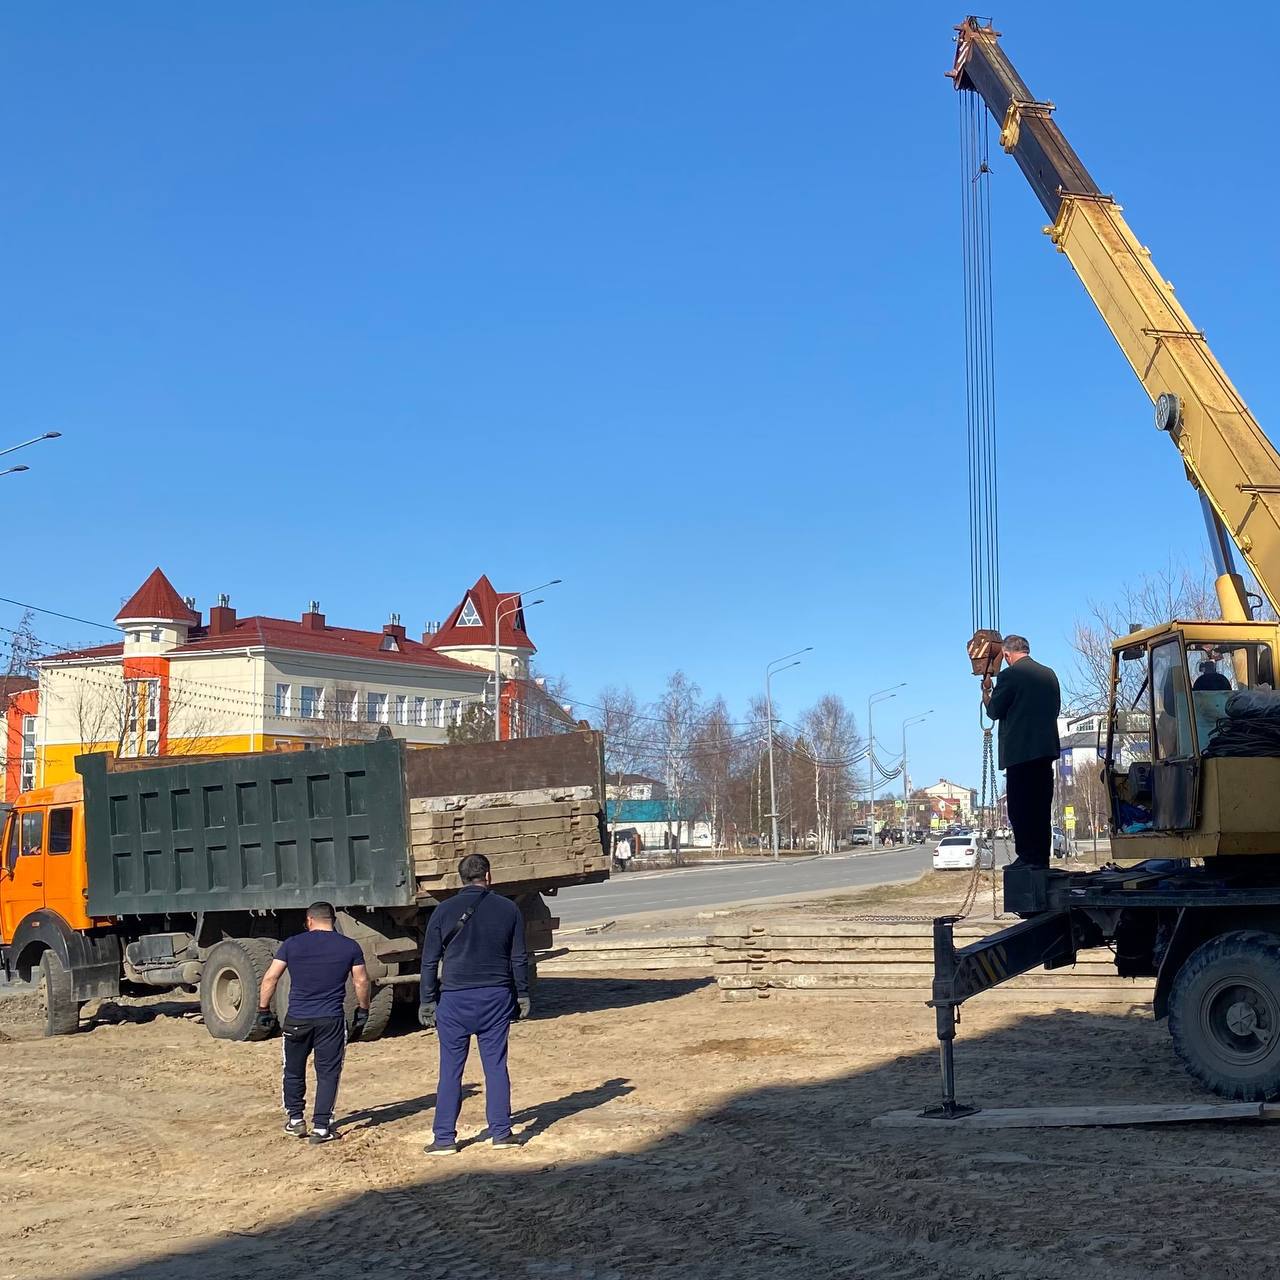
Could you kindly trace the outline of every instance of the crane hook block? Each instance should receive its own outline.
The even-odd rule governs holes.
[[[973,674],[982,677],[994,676],[999,671],[1002,661],[1003,638],[999,632],[991,629],[981,629],[976,631],[968,644],[968,653],[971,661]]]

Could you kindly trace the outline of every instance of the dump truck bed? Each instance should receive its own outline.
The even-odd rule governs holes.
[[[321,897],[342,906],[384,907],[426,904],[457,890],[456,861],[465,852],[484,851],[493,865],[495,886],[509,893],[605,879],[601,738],[591,731],[544,737],[415,751],[394,740],[309,751],[119,762],[99,753],[76,760],[84,785],[89,914],[95,917],[300,908]]]

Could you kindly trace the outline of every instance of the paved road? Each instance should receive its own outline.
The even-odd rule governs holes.
[[[549,905],[565,926],[650,912],[695,910],[735,902],[870,885],[912,878],[929,867],[932,844],[875,853],[745,864],[713,865],[664,871],[616,874],[606,883],[562,889]]]

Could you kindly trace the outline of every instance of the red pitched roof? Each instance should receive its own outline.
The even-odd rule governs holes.
[[[165,656],[177,656],[250,646],[324,653],[445,669],[474,672],[478,669],[441,653],[434,653],[428,646],[407,637],[398,640],[398,649],[383,649],[386,634],[382,631],[366,631],[325,625],[318,631],[296,620],[256,616],[236,620],[233,629],[210,636],[204,629],[194,630],[190,641],[167,652]]]
[[[190,625],[198,624],[201,616],[188,607],[158,566],[115,616],[115,621],[130,620],[159,620],[180,622]]]
[[[498,640],[501,646],[537,651],[525,630],[522,608],[513,606],[507,602],[519,601],[519,593],[498,593],[486,575],[482,575],[431,639],[430,647],[437,650],[455,647],[481,647],[493,645],[495,616],[500,606],[502,610]],[[480,618],[480,625],[458,625],[469,600]]]

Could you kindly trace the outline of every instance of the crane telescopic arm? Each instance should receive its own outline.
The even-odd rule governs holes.
[[[958,28],[956,59],[950,74],[957,89],[977,93],[1001,127],[1000,146],[1013,156],[1052,221],[1044,230],[1071,264],[1156,407],[1156,424],[1178,447],[1190,482],[1200,492],[1218,572],[1217,593],[1225,620],[1248,621],[1250,611],[1242,577],[1233,570],[1227,538],[1237,547],[1273,608],[1280,605],[1280,457],[1174,295],[1173,288],[1154,267],[1149,251],[1137,241],[1112,196],[1103,194],[1053,119],[1054,104],[1036,100],[999,45],[999,33],[970,16]]]

